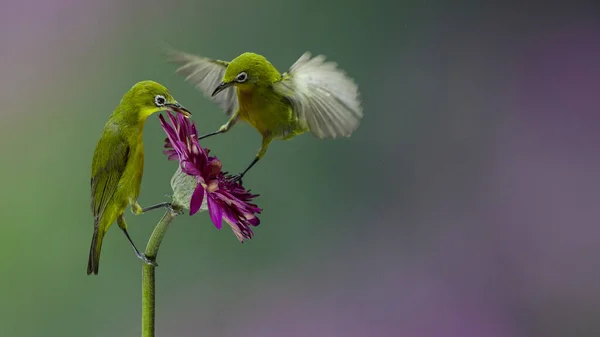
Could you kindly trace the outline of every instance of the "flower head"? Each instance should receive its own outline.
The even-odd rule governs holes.
[[[190,119],[185,118],[179,113],[176,117],[167,111],[171,124],[167,123],[162,115],[159,115],[161,124],[167,135],[165,142],[165,153],[169,160],[179,160],[181,170],[188,175],[196,178],[197,184],[192,194],[189,208],[191,216],[200,209],[205,197],[211,219],[217,229],[221,229],[223,218],[229,224],[237,238],[242,242],[246,239],[250,239],[254,234],[249,226],[258,226],[260,222],[257,216],[261,211],[259,207],[252,203],[252,199],[258,195],[252,194],[241,185],[230,180],[226,173],[222,171],[222,163],[218,158],[208,155],[210,150],[201,148],[198,141],[198,136],[195,125]]]

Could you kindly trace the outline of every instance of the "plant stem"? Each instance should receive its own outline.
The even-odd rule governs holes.
[[[143,264],[142,277],[142,337],[155,337],[155,267],[148,264]],[[155,261],[157,256],[160,245],[170,225],[177,215],[178,214],[168,209],[155,228],[150,238],[145,251],[145,254],[150,260]]]

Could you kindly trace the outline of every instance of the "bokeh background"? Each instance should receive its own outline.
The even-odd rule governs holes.
[[[161,44],[210,57],[230,59],[247,50],[261,53],[283,72],[306,50],[327,55],[355,78],[361,89],[365,113],[361,127],[349,140],[319,141],[308,135],[272,144],[267,155],[243,182],[260,195],[257,201],[264,210],[253,240],[240,245],[227,227],[217,232],[206,213],[178,217],[162,245],[157,273],[157,336],[490,337],[600,336],[600,174],[598,113],[600,33],[598,6],[563,2],[562,6],[511,5],[507,2],[383,1],[239,1],[149,1],[4,0],[0,17],[1,181],[0,268],[0,337],[58,336],[73,337],[139,336],[140,332],[141,264],[116,226],[108,232],[103,248],[99,277],[85,276],[92,227],[88,193],[91,158],[105,121],[122,96],[138,80],[153,79],[167,86],[179,101],[192,110],[201,133],[215,130],[227,120],[218,108],[180,78],[158,52]],[[176,163],[167,161],[161,152],[164,135],[156,116],[150,118],[145,128],[146,166],[140,201],[143,206],[164,201]],[[252,159],[260,144],[259,134],[242,123],[227,134],[204,141],[232,172],[240,171]],[[126,216],[134,240],[142,249],[162,212]]]

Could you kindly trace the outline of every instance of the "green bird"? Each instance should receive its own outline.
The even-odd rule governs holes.
[[[253,53],[243,53],[230,62],[201,57],[169,49],[167,55],[169,62],[179,66],[176,72],[219,105],[229,117],[228,121],[216,131],[199,137],[200,139],[227,132],[240,119],[248,123],[262,135],[261,147],[256,156],[243,172],[233,177],[242,183],[242,178],[265,154],[270,143],[275,139],[286,140],[309,131],[317,138],[321,139],[341,137],[349,137],[357,128],[363,115],[358,88],[354,81],[342,70],[338,68],[336,63],[326,61],[325,56],[321,55],[314,57],[307,51],[283,75],[263,56]]]
[[[139,195],[144,165],[143,128],[148,117],[156,112],[171,109],[180,113],[189,118],[192,114],[177,102],[165,87],[153,81],[143,81],[136,84],[125,94],[105,125],[102,135],[97,144],[92,161],[91,182],[91,207],[94,220],[94,230],[88,259],[87,274],[98,274],[100,253],[104,236],[110,226],[116,221],[128,239],[137,256],[148,264],[156,264],[139,252],[129,235],[124,217],[124,212],[128,205],[134,214],[140,214],[150,210],[162,207],[170,207],[170,203],[161,203],[144,209],[136,202]]]

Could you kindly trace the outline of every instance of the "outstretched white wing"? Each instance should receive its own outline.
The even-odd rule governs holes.
[[[283,79],[273,85],[275,91],[286,97],[292,104],[294,113],[303,125],[307,126],[313,135],[318,138],[334,138],[342,136],[349,137],[358,126],[363,115],[362,108],[357,84],[344,71],[338,68],[336,63],[325,61],[325,56],[321,55],[312,58],[310,53],[306,52],[291,66],[288,72],[283,74]]]
[[[222,108],[229,117],[238,109],[238,103],[236,91],[234,87],[229,87],[213,97],[211,95],[215,89],[221,82],[229,62],[201,57],[173,50],[167,50],[168,62],[176,64],[180,66],[175,72],[186,77],[185,80],[191,83],[205,95]]]

